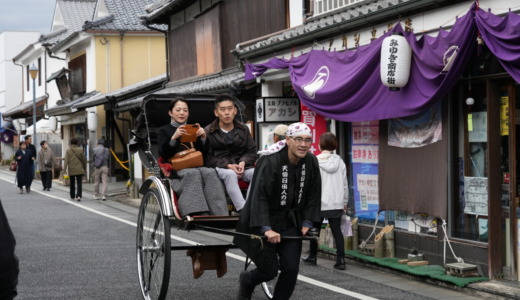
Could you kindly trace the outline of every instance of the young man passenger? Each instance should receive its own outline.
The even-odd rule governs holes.
[[[235,119],[237,112],[237,108],[232,97],[228,95],[216,96],[214,113],[217,118],[214,122],[205,127],[207,137],[206,144],[207,149],[206,166],[215,168],[219,177],[224,183],[227,192],[238,212],[243,208],[245,201],[238,184],[239,179],[247,182],[251,181],[254,170],[253,166],[257,158],[257,153],[256,145],[251,135],[248,127]]]

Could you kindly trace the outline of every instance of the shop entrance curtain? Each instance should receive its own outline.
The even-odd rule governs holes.
[[[440,30],[436,37],[426,35],[416,38],[415,33],[405,32],[399,24],[389,32],[365,46],[361,46],[355,50],[337,51],[313,50],[300,56],[289,59],[274,58],[263,64],[246,64],[245,79],[254,79],[269,69],[289,69],[291,81],[301,101],[309,108],[326,117],[347,122],[377,120],[408,116],[420,113],[447,94],[457,81],[477,46],[477,36],[479,31],[486,44],[516,81],[520,83],[520,16],[510,12],[505,18],[472,7],[467,14],[457,20],[450,31]],[[413,50],[409,83],[399,91],[391,91],[382,84],[380,77],[380,50],[383,39],[394,32],[403,33]]]

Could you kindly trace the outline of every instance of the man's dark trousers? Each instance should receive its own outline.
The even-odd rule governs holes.
[[[40,171],[40,175],[41,177],[42,183],[44,190],[46,189],[50,189],[52,184],[52,171],[43,171],[45,172]]]
[[[301,249],[302,249],[302,240],[286,240],[282,239],[281,243],[277,244],[264,243],[264,247],[272,247],[271,258],[270,256],[271,263],[260,266],[250,272],[249,279],[252,284],[257,285],[263,282],[269,281],[276,277],[279,268],[281,272],[274,290],[273,300],[289,299],[293,293],[296,283],[299,270]],[[301,234],[295,227],[280,231],[281,236],[300,236]]]

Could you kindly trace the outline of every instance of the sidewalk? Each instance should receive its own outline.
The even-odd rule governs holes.
[[[453,284],[442,281],[420,276],[416,276],[381,266],[354,258],[347,255],[347,274],[372,281],[378,283],[435,299],[449,300],[478,299],[520,299],[520,282],[500,281],[494,280],[469,284],[462,288]],[[132,198],[127,194],[126,181],[124,182],[109,182],[107,194],[107,201],[117,201],[130,206],[138,208],[141,202],[140,198]],[[318,259],[318,265],[327,268],[332,269],[335,262],[335,255],[330,253],[320,252]],[[94,187],[93,183],[83,183],[84,199],[93,199],[94,195]],[[58,180],[54,180],[52,189],[57,189],[67,192],[70,188]],[[14,178],[15,172],[9,171],[7,167],[0,167],[0,172],[10,175]],[[304,242],[303,250],[305,253],[308,249],[308,242]]]

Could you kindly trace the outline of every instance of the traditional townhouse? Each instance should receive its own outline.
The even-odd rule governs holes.
[[[135,96],[132,92],[134,88],[130,88],[126,94],[124,88],[136,85],[148,85],[147,80],[156,81],[165,73],[165,50],[164,35],[159,31],[150,29],[141,24],[139,16],[145,13],[144,7],[152,1],[144,0],[117,1],[113,0],[57,0],[57,7],[63,8],[78,5],[89,6],[90,13],[82,17],[81,27],[68,30],[62,38],[45,44],[51,55],[63,57],[67,67],[57,70],[46,79],[50,81],[55,81],[60,91],[61,99],[54,105],[45,110],[45,115],[58,117],[61,128],[64,149],[72,137],[78,138],[91,162],[91,153],[99,138],[104,138],[113,153],[110,168],[111,180],[129,180],[128,154],[126,148],[128,141],[129,115],[115,114],[111,108],[110,100],[122,95]],[[62,23],[64,13],[55,13],[54,23]],[[88,167],[86,179],[90,178],[92,166]]]
[[[37,119],[36,136],[32,141],[39,150],[39,142],[44,139],[48,141],[57,157],[61,157],[67,144],[63,145],[62,123],[59,127],[56,117],[46,114],[46,110],[57,105],[72,96],[70,89],[60,88],[53,80],[56,75],[67,71],[68,63],[65,55],[50,52],[50,47],[61,41],[82,28],[85,21],[91,19],[95,6],[95,1],[82,1],[56,0],[53,20],[49,33],[41,35],[37,41],[29,45],[13,58],[13,62],[22,65],[24,69],[23,81],[28,85],[24,103],[4,113],[4,118],[15,120],[13,124],[21,124],[18,130],[24,133],[33,135],[34,131],[32,124],[33,116]],[[36,113],[33,115],[32,102],[32,89],[31,68],[39,70],[35,79]],[[63,82],[67,82],[67,76],[58,78]]]
[[[254,115],[253,110],[257,92],[255,87],[258,83],[247,84],[243,81],[244,73],[238,67],[231,51],[240,41],[248,40],[287,28],[286,14],[287,10],[286,1],[270,0],[263,1],[217,0],[159,0],[147,7],[147,13],[143,18],[144,24],[151,28],[166,26],[164,33],[167,40],[168,67],[167,72],[168,79],[163,89],[143,97],[115,104],[115,110],[122,112],[128,111],[137,114],[144,99],[171,99],[176,96],[197,97],[197,95],[205,95],[204,99],[211,99],[215,94],[226,93],[233,95],[242,103],[239,108],[242,122],[252,121]],[[190,121],[198,122],[203,126],[208,125],[196,117],[199,111],[193,111]],[[136,173],[136,181],[146,179],[145,169]],[[211,115],[212,108],[211,104],[203,109]],[[168,117],[166,112],[163,119],[167,121]]]
[[[29,44],[36,42],[40,36],[39,32],[3,31],[0,35],[0,111],[2,115],[6,112],[20,105],[23,105],[25,101],[32,101],[32,82],[24,77],[24,66],[16,63],[13,58]],[[0,134],[0,142],[1,160],[7,162],[11,159],[14,154],[14,146],[17,146],[19,139],[19,134],[14,127],[11,118],[1,119]]]
[[[293,91],[304,106],[302,119],[315,127],[317,135],[324,130],[335,131],[340,140],[339,152],[348,164],[350,191],[349,214],[359,220],[359,244],[374,243],[373,226],[395,225],[395,257],[407,258],[409,254],[421,253],[430,264],[443,266],[450,263],[460,263],[489,278],[518,281],[520,272],[519,223],[519,195],[518,143],[520,66],[514,49],[518,46],[520,5],[514,1],[422,1],[398,0],[333,1],[317,0],[304,7],[306,14],[300,25],[237,44],[232,53],[245,67],[245,83],[255,79],[261,86],[257,109],[264,110],[268,97],[282,98]],[[255,117],[257,122],[265,122],[265,113]],[[394,37],[392,33],[403,35],[406,42]],[[394,44],[390,47],[383,42],[388,37]],[[406,49],[410,49],[411,57],[404,60]],[[395,84],[404,78],[408,79],[400,87]]]

